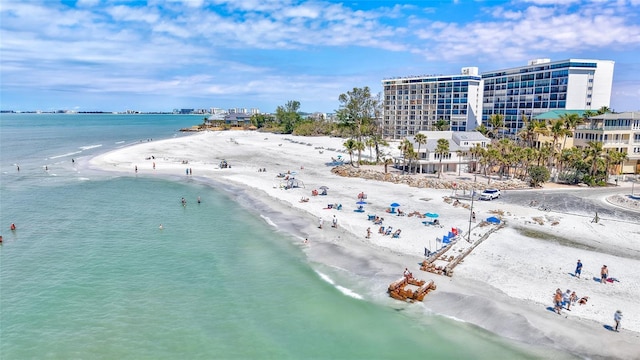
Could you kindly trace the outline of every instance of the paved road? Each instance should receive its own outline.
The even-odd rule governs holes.
[[[622,220],[636,223],[640,222],[640,213],[636,212],[612,205],[605,201],[606,197],[617,194],[625,195],[630,193],[630,189],[610,187],[612,188],[592,188],[564,190],[555,189],[551,190],[510,190],[503,193],[501,199],[493,200],[495,202],[502,202],[528,206],[533,201],[537,201],[536,208],[544,206],[548,208],[552,212],[557,212],[568,213],[593,217],[597,211],[599,218]]]

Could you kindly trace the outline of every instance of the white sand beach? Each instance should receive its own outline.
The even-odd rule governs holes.
[[[482,220],[494,215],[502,218],[506,225],[493,233],[456,267],[452,278],[421,271],[418,264],[423,260],[425,246],[433,250],[440,245],[435,241],[453,228],[461,229],[466,239],[469,225],[469,201],[461,200],[458,207],[443,199],[453,195],[453,190],[411,187],[405,184],[340,176],[332,173],[332,159],[340,155],[349,161],[349,155],[341,151],[344,139],[327,137],[302,137],[243,131],[204,132],[184,137],[143,143],[104,154],[90,160],[89,167],[135,176],[158,176],[226,184],[237,187],[291,219],[293,239],[300,242],[310,261],[341,268],[372,283],[363,297],[395,306],[396,302],[385,293],[389,283],[400,278],[406,266],[416,278],[436,281],[437,290],[429,294],[421,305],[431,311],[474,324],[502,336],[526,343],[562,349],[589,358],[640,359],[640,215],[617,219],[605,217],[596,223],[581,209],[568,212],[544,211],[512,201],[510,197],[522,199],[530,190],[508,190],[499,200],[473,202],[478,222],[472,223],[471,242],[497,225],[480,226]],[[587,305],[576,305],[559,315],[549,310],[556,288],[575,291],[579,297],[589,296]],[[425,217],[389,215],[386,211],[394,201],[404,213],[437,213],[443,228],[424,225]],[[378,234],[379,227],[368,220],[368,215],[377,215],[384,218],[383,226],[402,230],[399,238]],[[596,280],[604,263],[609,267],[609,276],[620,281],[603,284]],[[622,310],[621,332],[609,330],[616,310]],[[606,196],[595,195],[591,189],[582,189],[580,193],[607,206]],[[279,173],[297,178],[300,187],[285,190],[286,182]],[[462,238],[447,254],[457,253],[470,244]],[[355,212],[360,192],[366,194],[364,212]],[[322,186],[329,187],[327,196],[312,196],[311,191]],[[572,276],[578,258],[584,265],[581,278]],[[555,194],[568,190],[560,187],[544,190]],[[478,189],[486,187],[486,180],[478,176]],[[342,210],[327,209],[329,204],[342,204]],[[454,174],[444,174],[450,181],[462,181]],[[386,151],[397,153],[397,144],[392,144]],[[383,166],[361,168],[384,172]],[[338,222],[337,229],[330,227],[335,214]],[[227,168],[218,167],[223,159],[231,166]],[[323,230],[318,228],[319,217],[324,220]],[[369,226],[372,233],[369,239],[364,237]],[[308,238],[310,243],[302,245],[303,238]],[[437,175],[411,175],[433,178]],[[615,189],[624,194],[625,186]],[[389,171],[399,173],[389,165]]]

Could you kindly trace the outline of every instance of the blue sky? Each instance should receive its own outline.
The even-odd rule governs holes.
[[[0,0],[0,109],[33,110],[123,111],[129,109],[143,111],[170,111],[175,108],[258,108],[263,112],[271,112],[291,99],[299,101],[304,112],[332,112],[340,107],[338,96],[356,87],[369,86],[374,94],[382,91],[381,82],[384,78],[425,74],[458,74],[461,67],[478,66],[481,72],[524,65],[531,59],[544,58],[559,60],[570,58],[604,59],[616,61],[611,106],[616,111],[640,110],[640,0],[636,0],[408,1],[352,1],[232,0],[112,1]]]

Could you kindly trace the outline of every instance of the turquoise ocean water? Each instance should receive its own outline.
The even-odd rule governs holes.
[[[200,116],[148,115],[100,115],[2,114],[0,118],[0,232],[5,240],[0,250],[0,358],[5,359],[127,359],[403,359],[410,358],[453,359],[529,359],[549,356],[548,349],[534,349],[502,339],[472,325],[428,313],[421,304],[392,307],[365,296],[356,296],[364,285],[351,283],[348,276],[306,260],[298,239],[267,223],[259,213],[237,203],[228,193],[207,184],[145,177],[117,176],[84,169],[80,164],[99,153],[138,142],[183,135],[176,130],[201,122]],[[186,208],[180,205],[181,196],[188,200]],[[18,227],[14,233],[8,229],[12,222]]]

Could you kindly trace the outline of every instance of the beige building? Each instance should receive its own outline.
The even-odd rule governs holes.
[[[596,116],[589,119],[586,124],[580,125],[576,128],[574,136],[574,145],[580,148],[584,148],[588,147],[588,142],[594,141],[603,143],[603,150],[615,150],[627,153],[628,159],[622,164],[621,171],[622,174],[636,174],[640,173],[640,112],[625,112],[623,113],[610,113]]]

